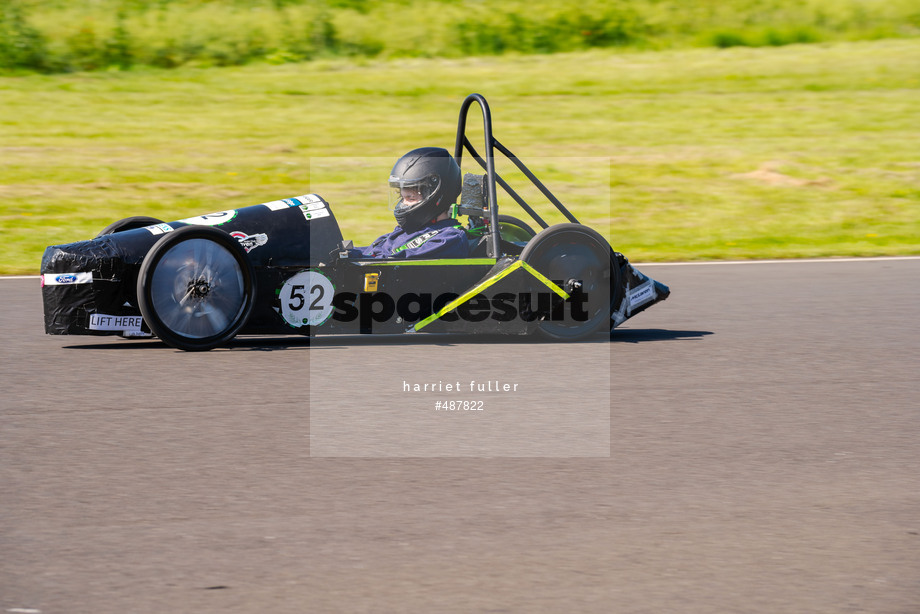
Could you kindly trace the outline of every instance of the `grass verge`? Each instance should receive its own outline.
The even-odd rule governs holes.
[[[524,159],[582,220],[603,230],[616,248],[636,260],[717,259],[920,254],[920,106],[920,40],[888,40],[872,42],[754,48],[706,49],[618,54],[599,50],[567,54],[451,60],[321,61],[299,64],[0,77],[0,234],[4,241],[0,273],[35,273],[45,246],[87,238],[114,219],[140,213],[168,220],[306,193],[314,182],[331,202],[346,236],[364,244],[393,225],[385,204],[386,165],[412,147],[432,144],[452,149],[458,106],[467,93],[477,90],[491,100],[496,136]],[[505,199],[509,214],[517,206]],[[339,159],[331,167],[320,160]]]
[[[659,49],[701,46],[779,46],[791,44],[920,36],[920,8],[915,0],[697,0],[691,3],[681,0],[507,0],[498,3],[475,0],[4,0],[0,5],[0,70],[30,70],[40,72],[63,72],[144,66],[169,68],[186,65],[226,66],[265,61],[277,64],[332,57],[375,58],[414,57],[460,57],[514,53],[546,54],[600,48]]]

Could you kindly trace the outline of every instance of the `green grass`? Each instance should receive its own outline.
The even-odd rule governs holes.
[[[779,46],[791,44],[920,36],[920,6],[916,0],[616,0],[505,0],[496,3],[477,0],[3,0],[0,4],[0,69],[60,72],[141,66],[172,67],[185,65],[214,66],[242,65],[255,61],[282,63],[332,57],[461,57],[510,53],[543,54],[602,48],[660,49],[699,46]]]
[[[36,273],[44,246],[91,237],[112,220],[131,215],[151,215],[169,220],[316,191],[330,199],[346,236],[361,244],[392,227],[384,185],[389,166],[397,156],[418,145],[440,145],[452,149],[459,103],[474,90],[491,100],[496,136],[523,158],[583,221],[600,228],[632,260],[715,259],[920,254],[920,40],[887,40],[844,44],[623,53],[600,50],[566,54],[468,59],[326,60],[297,64],[0,77],[0,273]],[[516,205],[505,197],[503,211],[515,214]]]

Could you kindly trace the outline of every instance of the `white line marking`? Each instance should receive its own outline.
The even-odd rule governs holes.
[[[658,266],[701,266],[724,265],[748,265],[771,264],[794,264],[817,263],[842,263],[888,261],[903,261],[920,260],[920,256],[893,256],[895,257],[834,258],[792,259],[758,260],[726,261],[655,262],[631,263],[638,268]]]
[[[726,265],[790,264],[815,263],[838,263],[861,262],[892,261],[905,261],[920,260],[920,256],[893,256],[889,257],[869,257],[859,258],[851,257],[831,258],[757,260],[725,261],[686,261],[664,262],[642,262],[630,263],[638,267],[669,266],[703,266]],[[4,276],[0,275],[0,280],[40,279],[40,275],[16,275]]]

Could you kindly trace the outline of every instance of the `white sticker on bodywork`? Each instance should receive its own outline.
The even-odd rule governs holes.
[[[321,210],[326,208],[326,204],[322,202],[314,202],[302,205],[301,204],[301,209],[305,211],[314,211]]]
[[[275,201],[262,204],[273,211],[281,210],[289,208],[294,205],[290,203],[283,200],[279,200]]]
[[[262,204],[273,211],[283,210],[292,207],[296,207],[304,205],[319,205],[319,208],[324,208],[326,205],[318,195],[314,194],[310,194],[264,203]]]
[[[653,281],[649,279],[629,292],[629,308],[631,311],[655,298],[655,294],[653,285]]]
[[[322,200],[318,195],[314,194],[308,194],[306,195],[299,196],[292,199],[298,201],[301,205],[305,205],[313,203],[317,203],[324,207],[325,205]]]
[[[112,331],[141,332],[141,327],[143,320],[142,316],[119,316],[94,313],[90,314],[89,329],[99,331]]]
[[[168,224],[164,223],[159,224],[153,225],[145,227],[151,234],[155,235],[159,235],[174,231],[174,228]]]
[[[230,232],[231,236],[237,239],[247,253],[249,252],[257,247],[265,245],[268,241],[268,236],[264,233],[260,233],[253,235],[248,235],[245,233],[240,231]]]
[[[305,205],[300,207],[304,215],[305,219],[310,220],[319,218],[328,217],[330,214],[329,210],[325,208],[310,211],[312,210],[307,209],[308,205]]]
[[[324,275],[317,271],[303,271],[284,281],[279,294],[281,314],[287,324],[294,327],[311,326],[322,324],[332,315],[334,287],[331,281]]]
[[[92,272],[77,272],[79,273],[43,274],[42,281],[42,286],[86,284],[93,281]]]
[[[185,219],[178,221],[192,225],[218,226],[231,220],[237,215],[237,210],[227,210],[225,211],[217,212]]]

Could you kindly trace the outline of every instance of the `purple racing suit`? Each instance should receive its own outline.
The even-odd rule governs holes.
[[[415,232],[408,233],[398,226],[393,231],[378,238],[370,246],[352,248],[349,252],[352,257],[397,258],[464,258],[469,256],[469,241],[465,232],[454,219],[446,219],[435,223]]]

